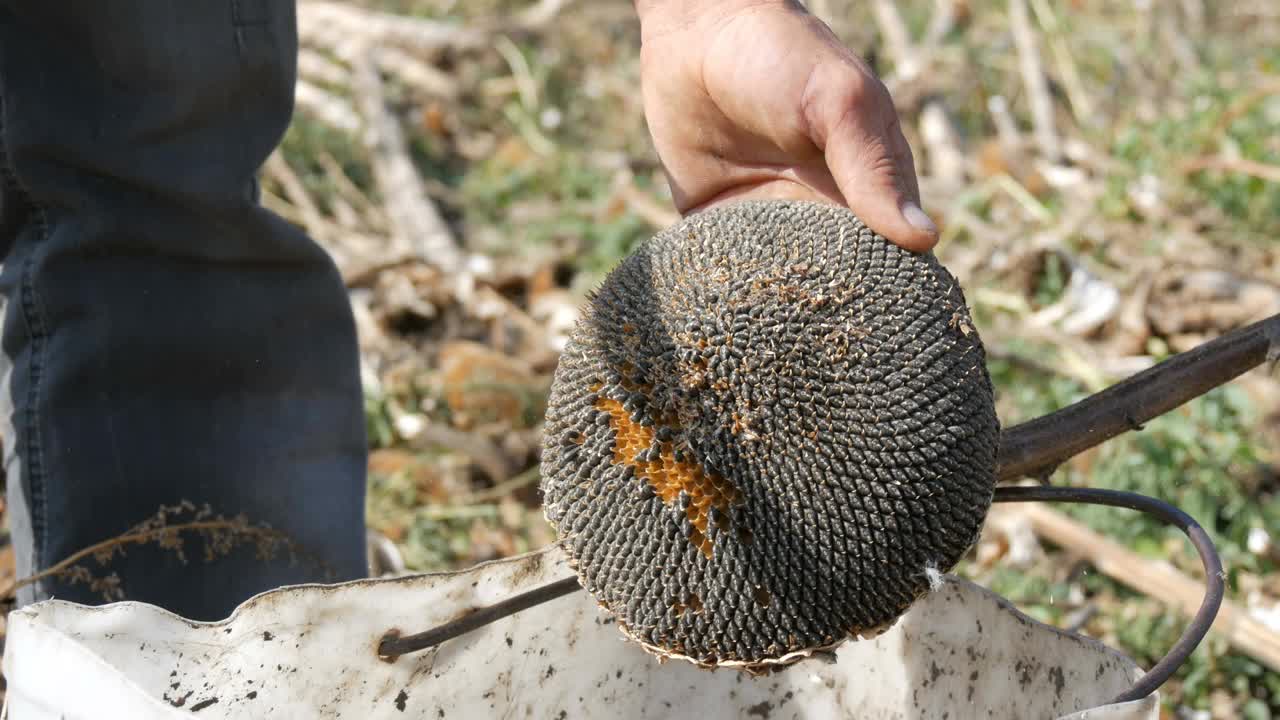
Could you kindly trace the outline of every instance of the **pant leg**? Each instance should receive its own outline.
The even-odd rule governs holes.
[[[57,0],[0,0],[0,251],[4,252],[0,291],[3,296],[3,443],[9,507],[19,577],[45,567],[77,550],[120,533],[164,506],[185,500],[283,530],[334,572],[326,577],[309,565],[259,561],[250,546],[207,564],[198,540],[187,541],[188,565],[154,546],[131,547],[106,570],[89,563],[96,575],[117,571],[127,598],[157,604],[193,619],[220,618],[249,595],[283,584],[362,577],[366,571],[364,512],[366,446],[354,324],[343,285],[330,258],[312,240],[258,205],[255,173],[288,126],[292,110],[297,44],[293,2],[270,0]],[[83,586],[54,581],[19,596],[20,604],[51,596],[92,604],[102,599]]]

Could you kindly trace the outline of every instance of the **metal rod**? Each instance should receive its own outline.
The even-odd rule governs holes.
[[[1063,409],[1012,427],[1002,433],[997,462],[997,479],[1006,481],[1026,477],[1041,477],[1050,473],[1065,460],[1127,431],[1140,429],[1142,424],[1191,400],[1233,379],[1264,362],[1276,363],[1280,358],[1280,313],[1266,319],[1228,333],[1188,351],[1181,353]]]
[[[1191,516],[1171,505],[1155,498],[1128,492],[1100,489],[1065,487],[996,487],[993,502],[1063,502],[1093,504],[1128,508],[1149,514],[1177,527],[1185,533],[1198,553],[1206,573],[1207,588],[1201,605],[1182,635],[1165,656],[1129,689],[1113,699],[1111,703],[1129,702],[1147,697],[1165,683],[1188,658],[1211,628],[1225,595],[1225,576],[1220,558],[1209,535]]]
[[[379,643],[378,655],[384,658],[390,658],[430,648],[508,616],[561,597],[581,588],[576,577],[568,577],[512,597],[493,605],[480,608],[458,618],[423,632],[407,636],[387,636]]]

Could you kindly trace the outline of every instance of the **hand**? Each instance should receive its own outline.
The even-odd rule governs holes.
[[[839,42],[827,26],[792,0],[636,0],[642,31],[641,71],[645,114],[655,147],[665,169],[678,210],[686,214],[729,200],[752,198],[812,199],[846,205],[873,229],[895,243],[913,251],[929,251],[937,242],[937,229],[921,208],[913,160],[889,92],[865,63]]]

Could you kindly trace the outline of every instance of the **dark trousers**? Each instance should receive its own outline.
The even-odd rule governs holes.
[[[312,240],[258,205],[255,173],[282,137],[292,113],[297,44],[293,2],[265,0],[0,0],[0,293],[4,301],[0,404],[9,518],[19,577],[37,571],[86,546],[117,535],[163,506],[187,501],[282,530],[333,573],[326,576],[309,562],[259,561],[250,545],[207,564],[197,538],[187,542],[188,564],[154,545],[131,547],[106,568],[87,562],[95,576],[117,573],[128,598],[153,603],[196,620],[221,617],[250,595],[283,584],[357,578],[365,575],[364,514],[366,448],[354,323],[343,285],[330,258]],[[20,605],[50,596],[90,604],[102,599],[85,586],[50,580],[19,594]]]

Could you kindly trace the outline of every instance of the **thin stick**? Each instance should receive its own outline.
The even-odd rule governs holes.
[[[951,0],[934,0],[934,6],[931,20],[921,44],[925,48],[931,50],[942,44],[943,40],[956,26],[956,3]]]
[[[1232,124],[1239,118],[1247,113],[1260,102],[1273,95],[1280,94],[1280,78],[1272,78],[1260,82],[1248,93],[1233,101],[1222,114],[1216,123],[1211,136],[1217,138],[1225,137]]]
[[[341,64],[312,49],[304,47],[299,49],[297,57],[297,65],[298,73],[311,79],[334,86],[342,87],[348,84],[350,77],[350,71]]]
[[[464,506],[488,503],[499,500],[514,491],[534,483],[540,478],[540,469],[537,464],[511,478],[485,489],[466,495],[452,499],[451,504]]]
[[[1086,92],[1075,61],[1059,30],[1060,26],[1052,8],[1046,0],[1031,0],[1034,13],[1048,34],[1046,39],[1057,66],[1075,118],[1078,124],[1086,127],[1094,124],[1093,104]]]
[[[394,47],[382,47],[379,51],[376,61],[382,71],[394,74],[405,82],[430,95],[450,99],[456,99],[460,92],[457,81],[451,76],[432,65],[421,60],[407,52]]]
[[[926,101],[919,115],[920,135],[925,146],[925,153],[931,175],[946,185],[959,187],[965,181],[965,160],[959,133],[944,102],[941,98]]]
[[[428,649],[511,615],[575,592],[581,587],[576,577],[569,577],[537,588],[492,605],[475,610],[459,618],[424,632],[403,637],[388,635],[379,643],[378,653],[381,658],[393,660],[400,655]]]
[[[482,47],[488,38],[483,32],[463,25],[366,9],[351,3],[315,0],[298,3],[297,12],[299,34],[304,41],[324,45],[340,43],[354,36],[362,40],[379,44],[394,43],[410,47],[422,55],[432,56],[449,49],[472,49]]]
[[[359,260],[371,254],[374,248],[379,249],[386,244],[385,238],[371,236],[334,224],[323,218],[305,218],[297,207],[268,191],[262,190],[261,197],[263,206],[299,227],[308,228],[312,222],[319,222],[326,231],[315,238],[333,258],[348,286],[352,285],[351,278],[366,278],[369,265],[388,264],[385,260],[374,263]],[[343,242],[331,242],[325,238],[339,237]]]
[[[573,0],[541,0],[523,11],[517,16],[519,28],[526,30],[538,30],[548,27]]]
[[[411,250],[445,273],[459,273],[464,263],[464,258],[448,226],[427,195],[409,153],[404,134],[397,119],[386,105],[382,82],[374,59],[375,49],[369,48],[354,61],[353,83],[358,105],[366,124],[366,131],[363,136],[369,150],[375,178],[385,203],[387,216],[392,228],[394,238],[401,249]]]
[[[1142,424],[1191,400],[1233,379],[1264,362],[1274,363],[1280,359],[1280,318],[1279,314],[1214,339],[1192,350],[1179,354],[1098,393],[1060,410],[1013,427],[1002,434],[998,459],[997,480],[1007,481],[1027,476],[1044,477],[1065,460],[1127,431],[1141,429]]]
[[[1021,207],[1030,215],[1043,224],[1048,225],[1054,221],[1054,214],[1030,192],[1024,185],[1011,175],[1005,172],[1001,172],[989,179],[993,185],[1005,191]]]
[[[279,149],[269,155],[264,168],[271,178],[278,182],[286,197],[297,209],[309,234],[315,239],[322,242],[329,239],[328,234],[329,225],[325,220],[318,206],[307,191],[304,184],[286,160]]]
[[[888,0],[873,0],[872,9],[883,38],[887,53],[896,65],[895,72],[907,80],[917,73],[916,56],[907,26],[898,10],[897,4]]]
[[[368,196],[346,173],[339,162],[327,150],[316,153],[316,159],[326,174],[349,204],[353,206],[368,226],[377,231],[387,231],[388,223],[379,206],[371,200]]]
[[[262,205],[286,220],[300,227],[305,227],[307,223],[298,208],[279,196],[264,188],[260,192]]]
[[[1021,151],[1023,143],[1021,134],[1009,108],[1009,102],[1004,96],[996,94],[990,97],[987,102],[987,108],[995,127],[998,141],[1003,151],[1014,157]]]
[[[358,115],[347,101],[311,83],[304,78],[299,78],[295,84],[295,99],[298,109],[308,114],[317,120],[339,130],[354,132],[359,128],[360,122]]]
[[[614,177],[614,191],[618,194],[629,210],[656,228],[666,228],[680,220],[681,215],[669,205],[661,203],[635,185],[633,174],[628,170],[621,170]]]
[[[530,66],[522,53],[512,40],[504,35],[499,35],[494,42],[494,48],[503,58],[512,74],[516,88],[522,104],[527,112],[533,113],[537,112],[539,105],[539,96],[536,81],[533,76]]]
[[[1252,176],[1269,182],[1280,183],[1280,166],[1268,164],[1244,158],[1233,158],[1208,156],[1193,159],[1183,164],[1182,169],[1184,173],[1191,173],[1203,170],[1214,170],[1237,173]]]
[[[517,469],[497,444],[479,434],[456,430],[441,423],[427,423],[417,435],[410,439],[410,445],[415,448],[433,446],[455,450],[470,457],[475,464],[485,472],[493,483],[500,483],[510,478]]]
[[[1010,27],[1017,49],[1021,74],[1028,96],[1037,142],[1044,157],[1051,162],[1057,162],[1061,155],[1061,146],[1055,125],[1053,107],[1039,52],[1035,31],[1032,26],[1025,0],[1009,0]]]

